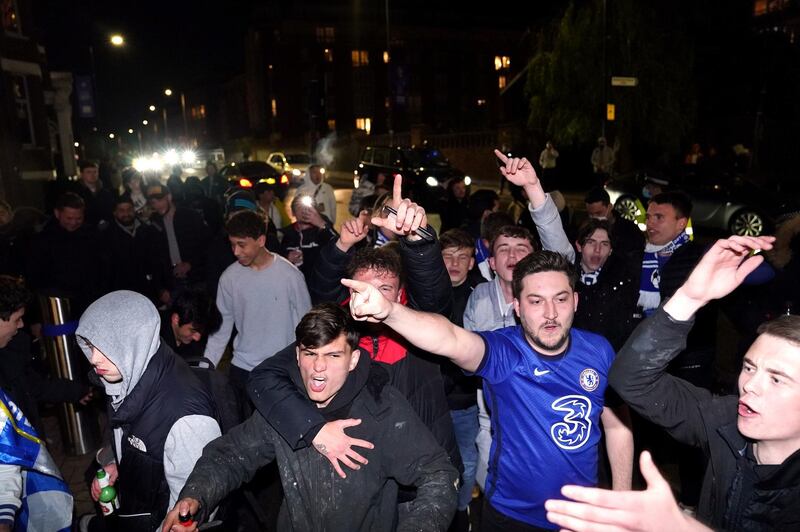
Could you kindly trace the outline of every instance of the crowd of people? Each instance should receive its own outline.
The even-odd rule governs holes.
[[[198,183],[148,181],[129,168],[119,195],[102,187],[94,163],[81,163],[79,180],[58,194],[51,219],[35,234],[20,232],[4,249],[0,279],[0,449],[0,530],[194,530],[201,525],[222,530],[253,529],[241,514],[251,512],[260,528],[282,530],[442,531],[635,530],[800,530],[800,317],[751,313],[741,331],[754,342],[743,353],[737,390],[720,390],[715,368],[719,312],[748,289],[771,294],[782,275],[763,256],[773,248],[774,237],[729,237],[705,247],[687,233],[693,203],[680,191],[666,191],[649,198],[645,233],[616,213],[604,188],[593,187],[585,194],[586,220],[574,228],[559,192],[547,191],[530,161],[494,151],[513,201],[505,212],[495,190],[469,191],[461,178],[451,180],[441,206],[441,235],[429,224],[428,211],[403,194],[402,177],[367,182],[349,204],[352,216],[335,229],[336,197],[314,165],[286,209],[276,188],[261,182],[251,190],[234,187],[225,192],[213,173]],[[97,512],[73,519],[71,494],[48,454],[39,409],[41,403],[99,404],[102,396],[108,430],[91,470],[103,469],[118,492],[118,508],[110,517]],[[91,369],[85,382],[51,378],[31,363],[42,337],[69,334]],[[32,295],[68,298],[75,320],[71,329],[47,327]],[[654,463],[673,460],[679,471],[678,500]],[[550,180],[559,154],[549,142],[538,160]],[[603,138],[595,173],[606,173]],[[97,501],[102,487],[95,477],[86,487]]]

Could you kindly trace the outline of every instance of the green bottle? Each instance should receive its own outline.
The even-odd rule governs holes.
[[[103,468],[97,471],[96,476],[101,489],[98,501],[102,512],[104,516],[111,515],[118,507],[118,503],[116,489],[109,484],[108,476]]]

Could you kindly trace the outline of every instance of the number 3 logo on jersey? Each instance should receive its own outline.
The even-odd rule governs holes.
[[[550,432],[553,440],[561,449],[572,450],[582,447],[589,439],[591,433],[592,423],[590,417],[592,404],[588,397],[578,395],[568,395],[554,401],[551,406],[556,412],[563,413],[562,421],[552,424]]]

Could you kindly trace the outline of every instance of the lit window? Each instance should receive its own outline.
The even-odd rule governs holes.
[[[16,0],[0,0],[0,17],[2,17],[2,28],[5,32],[18,34],[20,31],[19,19],[17,13],[18,12]]]
[[[388,51],[384,51],[383,54],[383,62],[386,64],[388,64],[390,60],[390,56]]]
[[[351,53],[352,63],[353,67],[359,67],[368,66],[369,62],[369,56],[368,51],[364,50],[353,50]]]
[[[273,118],[277,116],[277,102],[275,98],[271,98],[271,114]]]
[[[494,64],[495,70],[508,69],[510,66],[510,56],[494,56]]]
[[[498,85],[499,89],[504,89],[506,86],[506,76],[504,75],[500,75],[498,78]]]
[[[336,120],[334,119],[328,119],[327,122],[327,126],[329,131],[335,131],[336,129]]]
[[[371,118],[366,117],[364,118],[356,118],[356,129],[362,130],[369,134],[371,130]]]
[[[326,62],[333,62],[334,58],[333,57],[333,52],[330,48],[325,48],[323,52],[324,58]]]
[[[197,106],[193,106],[190,111],[191,118],[194,120],[203,120],[206,116],[206,109],[204,104],[202,104]]]

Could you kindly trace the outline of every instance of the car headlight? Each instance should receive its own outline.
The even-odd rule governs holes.
[[[434,187],[438,186],[438,181],[435,177],[431,176],[428,176],[426,180],[427,185]]]
[[[292,173],[293,176],[298,177],[302,175],[302,174],[301,170],[297,169],[293,169],[291,173]]]

